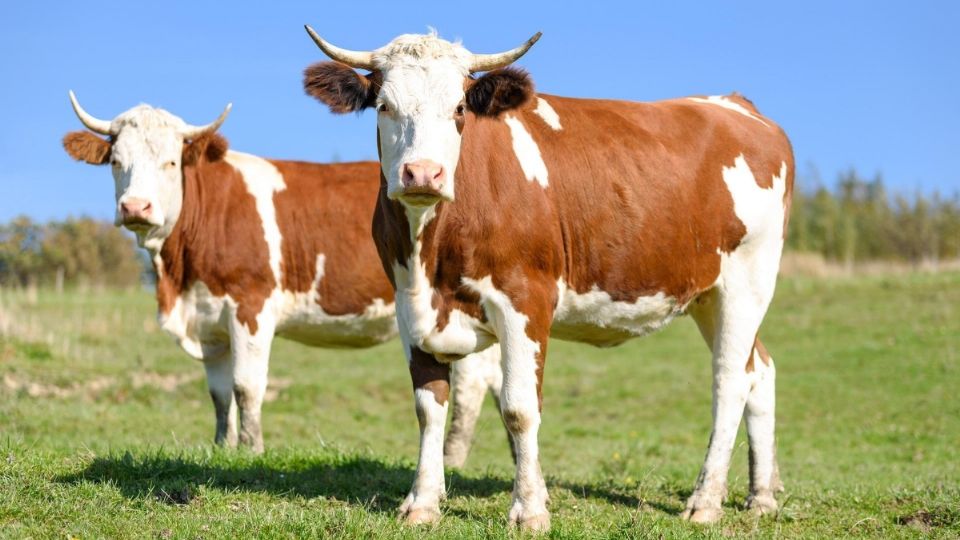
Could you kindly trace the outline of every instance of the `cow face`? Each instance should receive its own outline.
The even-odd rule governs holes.
[[[377,110],[378,136],[381,169],[386,182],[387,196],[408,206],[430,206],[441,200],[454,201],[455,173],[460,153],[461,137],[469,114],[495,117],[526,102],[533,94],[532,84],[526,74],[517,69],[497,69],[520,57],[538,38],[539,34],[517,49],[495,55],[474,55],[460,45],[443,40],[434,34],[400,36],[384,47],[370,53],[356,53],[331,46],[309,30],[319,46],[330,56],[347,63],[319,63],[306,69],[304,83],[306,92],[329,106],[333,112],[342,113],[373,107]],[[372,73],[363,76],[355,72],[351,66],[372,69]],[[471,72],[492,70],[476,80],[471,76]]]
[[[145,238],[166,239],[179,217],[183,195],[183,179],[182,164],[185,154],[185,140],[188,136],[199,137],[216,129],[225,117],[227,110],[215,124],[198,128],[189,125],[179,118],[161,109],[140,105],[123,113],[110,122],[100,121],[86,114],[74,100],[75,111],[88,128],[110,136],[106,140],[86,131],[69,133],[64,139],[64,148],[73,158],[93,164],[110,164],[114,179],[116,204],[115,224],[136,232],[142,244]]]

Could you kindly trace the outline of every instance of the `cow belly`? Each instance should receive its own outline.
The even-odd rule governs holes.
[[[277,292],[274,296],[278,325],[276,335],[311,346],[337,348],[360,348],[373,346],[393,338],[397,333],[396,326],[395,307],[393,303],[388,304],[377,298],[359,314],[333,315],[324,312],[317,300],[316,292],[306,293]]]
[[[662,328],[682,312],[683,306],[679,305],[676,299],[661,293],[650,296],[642,296],[631,302],[613,300],[609,294],[594,286],[590,291],[579,293],[566,287],[562,280],[558,283],[559,299],[550,333],[555,338],[586,343],[602,347],[618,345],[629,339],[646,335]]]

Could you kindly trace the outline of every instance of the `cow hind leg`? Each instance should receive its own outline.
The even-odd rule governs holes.
[[[690,310],[713,353],[713,427],[704,464],[682,516],[690,521],[708,523],[718,521],[722,515],[722,503],[727,493],[727,479],[732,451],[741,419],[752,396],[755,407],[751,409],[749,422],[754,426],[753,439],[758,448],[763,445],[772,449],[773,424],[772,419],[772,379],[758,391],[756,386],[757,370],[749,371],[758,329],[771,299],[773,290],[772,281],[765,281],[769,286],[759,287],[751,272],[737,267],[734,260],[734,268],[724,274],[720,285],[697,300]],[[761,459],[754,468],[758,478],[769,487],[771,475],[762,471],[771,469],[772,454],[764,449],[753,456]],[[770,504],[770,497],[752,504]]]
[[[444,445],[444,462],[447,467],[459,468],[463,466],[468,456],[473,442],[476,424],[480,414],[485,394],[488,387],[498,400],[502,378],[499,362],[500,360],[499,347],[494,345],[481,352],[469,355],[453,363],[451,370],[451,385],[453,400],[451,426]]]
[[[747,369],[751,377],[751,386],[744,413],[749,443],[750,483],[750,494],[747,500],[747,508],[761,514],[777,512],[777,502],[773,494],[783,489],[776,460],[775,441],[775,369],[773,361],[761,342],[757,338],[752,358],[748,363]]]
[[[206,372],[208,389],[215,408],[216,428],[214,441],[218,446],[229,447],[236,447],[238,439],[236,416],[236,404],[233,394],[233,369],[230,354],[222,352],[203,357],[203,361]]]

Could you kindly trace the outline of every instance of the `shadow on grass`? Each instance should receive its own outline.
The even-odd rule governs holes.
[[[415,470],[410,466],[390,463],[367,456],[323,456],[293,457],[281,454],[253,457],[240,454],[187,455],[173,456],[156,453],[136,457],[128,453],[94,458],[83,471],[57,478],[57,482],[71,484],[89,482],[115,486],[127,499],[138,500],[152,498],[168,504],[191,504],[199,487],[230,491],[265,493],[283,497],[323,498],[361,506],[373,512],[395,513],[409,489]],[[613,487],[562,482],[550,482],[552,487],[568,490],[578,496],[603,499],[611,504],[635,508],[647,506],[669,514],[676,514],[680,510],[669,505],[650,501],[641,501],[634,495]],[[512,480],[494,476],[465,476],[453,470],[445,474],[450,497],[469,496],[483,498],[512,491]]]
[[[129,452],[121,456],[97,457],[81,472],[56,478],[59,483],[74,484],[90,482],[116,486],[123,495],[131,499],[153,498],[172,504],[189,504],[199,486],[227,491],[258,492],[289,497],[322,498],[360,505],[377,512],[395,512],[406,495],[414,475],[413,467],[389,463],[364,456],[320,457],[275,460],[270,457],[244,459],[149,455],[135,458]],[[484,497],[510,490],[512,483],[494,476],[470,477],[453,472],[447,475],[448,486],[452,486],[451,494]]]

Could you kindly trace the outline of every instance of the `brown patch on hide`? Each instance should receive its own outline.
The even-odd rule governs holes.
[[[277,221],[283,241],[281,245],[282,289],[297,292],[308,292],[316,279],[317,257],[322,254],[324,258],[323,276],[317,288],[320,307],[330,315],[360,314],[378,298],[389,304],[395,295],[378,262],[375,246],[371,239],[371,217],[374,212],[380,167],[376,162],[325,164],[291,161],[270,161],[283,176],[287,188],[274,194]]]
[[[411,357],[409,368],[414,390],[419,389],[424,389],[432,392],[437,403],[443,405],[447,402],[449,395],[449,374],[450,368],[448,364],[440,363],[431,355],[415,347],[410,347]]]

